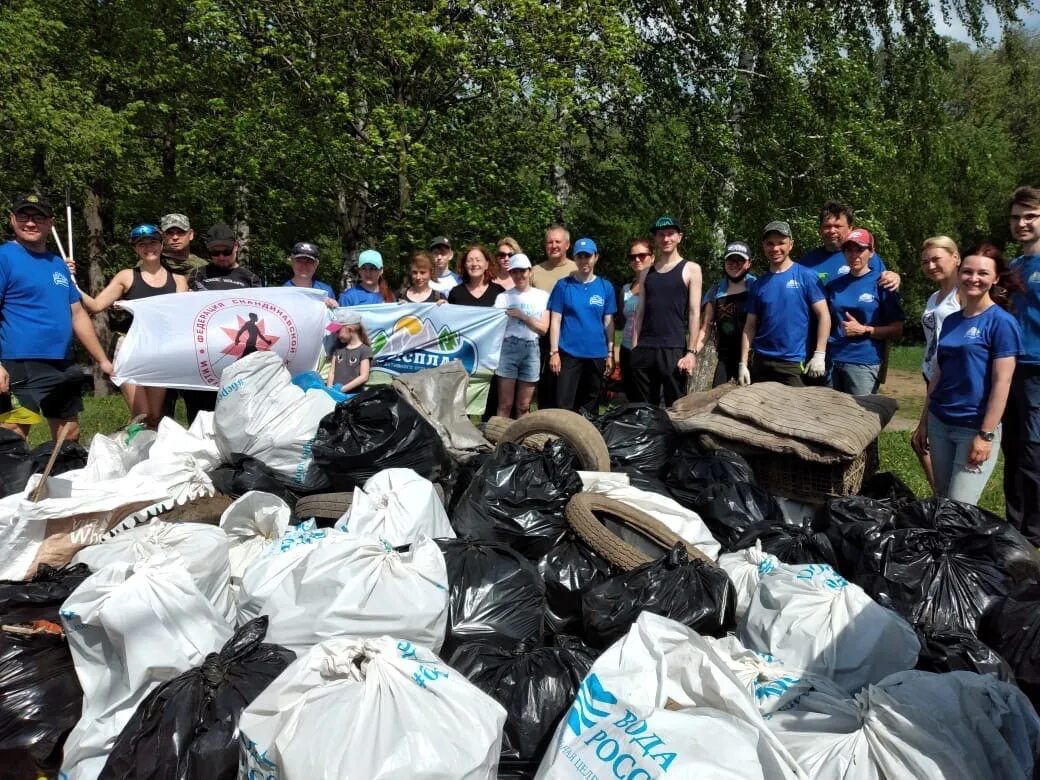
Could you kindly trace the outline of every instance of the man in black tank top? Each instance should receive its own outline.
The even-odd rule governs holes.
[[[632,340],[631,367],[636,398],[631,401],[670,405],[685,393],[686,380],[696,366],[695,351],[699,323],[702,270],[697,263],[684,260],[678,251],[682,236],[681,225],[670,216],[661,216],[652,227],[656,255],[654,264],[644,272],[640,282],[641,291]]]

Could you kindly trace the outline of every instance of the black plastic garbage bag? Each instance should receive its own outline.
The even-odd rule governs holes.
[[[573,701],[583,680],[598,654],[575,637],[557,636],[552,646],[543,646],[535,641],[525,641],[513,650],[482,642],[472,642],[461,645],[450,658],[450,665],[462,673],[474,684],[501,704],[507,713],[500,756],[508,762],[530,762],[532,770],[547,748],[558,723]]]
[[[853,579],[863,557],[865,548],[870,540],[876,538],[882,531],[891,529],[894,525],[898,502],[853,496],[829,499],[825,505],[818,513],[813,524],[814,529],[825,534],[830,541],[836,557],[835,569],[849,580]]]
[[[340,404],[321,421],[313,445],[314,464],[326,475],[335,491],[351,491],[376,473],[388,468],[409,468],[431,481],[437,481],[451,469],[450,458],[438,434],[431,424],[392,388],[384,386],[363,391],[353,398]]]
[[[268,616],[260,616],[243,625],[218,653],[210,653],[202,664],[159,686],[143,700],[118,737],[98,780],[235,780],[238,775],[239,750],[238,723],[242,712],[296,657],[292,651],[277,645],[263,643],[268,623]]]
[[[299,498],[307,493],[290,487],[287,480],[260,461],[249,456],[234,455],[230,464],[225,462],[208,473],[218,493],[237,499],[251,490],[262,491],[278,496],[293,508]]]
[[[723,570],[701,559],[691,559],[683,545],[679,545],[658,560],[645,564],[590,588],[583,594],[582,607],[584,638],[591,646],[604,648],[625,634],[643,610],[673,619],[707,635],[722,636],[735,625],[735,592],[729,578]]]
[[[675,453],[679,435],[665,410],[648,404],[630,404],[609,411],[596,420],[595,424],[606,442],[612,468],[631,467],[650,475],[659,475]]]
[[[69,471],[83,468],[87,465],[88,453],[86,449],[76,441],[64,441],[50,473],[51,476],[56,476]],[[33,473],[38,473],[43,471],[53,452],[54,442],[49,441],[41,444],[32,450],[31,454],[33,461]]]
[[[989,607],[980,621],[978,637],[1008,662],[1019,686],[1029,697],[1035,708],[1040,709],[1040,585],[1030,584],[1016,589],[1010,594],[995,600]]]
[[[61,604],[91,573],[84,563],[56,569],[43,564],[30,581],[0,581],[0,650],[0,751],[25,750],[31,755],[33,762],[42,767],[50,764],[49,756],[60,765],[60,746],[81,715],[82,693],[66,638],[61,629],[59,612]]]
[[[623,473],[628,477],[630,485],[635,488],[665,496],[669,498],[673,498],[672,492],[668,487],[663,480],[658,477],[647,474],[632,467],[622,467],[611,470],[619,473]]]
[[[22,492],[30,476],[34,471],[34,464],[26,443],[25,439],[14,431],[0,428],[0,498]]]
[[[574,452],[562,439],[548,442],[540,453],[520,445],[509,443],[500,444],[473,479],[457,505],[450,521],[458,536],[504,543],[535,561],[546,553],[567,529],[565,510],[568,500],[583,487],[576,470]]]
[[[720,449],[707,453],[702,453],[687,444],[679,449],[670,460],[664,472],[664,481],[680,503],[684,503],[684,499],[696,500],[699,493],[706,486],[718,483],[748,482],[755,483],[755,477],[752,469],[745,459],[737,453],[726,449]]]
[[[837,558],[830,539],[823,533],[804,526],[782,523],[763,526],[753,526],[734,544],[738,550],[754,546],[756,542],[761,542],[763,551],[773,554],[784,563],[795,564],[826,563],[838,570]]]
[[[893,528],[869,539],[854,581],[882,605],[896,610],[916,626],[943,627],[976,632],[979,617],[993,601],[1007,595],[1018,585],[1040,580],[1040,556],[1024,537],[1003,521],[977,507],[945,499],[928,499],[901,504]]]
[[[538,569],[545,585],[547,603],[546,620],[547,628],[557,634],[576,633],[581,631],[581,603],[582,593],[593,585],[603,582],[618,573],[608,562],[584,543],[572,532],[568,531],[538,562]]]
[[[950,629],[923,629],[916,629],[921,647],[916,669],[929,672],[942,673],[957,671],[967,671],[979,674],[990,674],[1003,681],[1014,682],[1014,674],[1007,662],[991,648],[978,638],[966,631]]]
[[[542,640],[546,605],[544,585],[535,564],[504,545],[465,539],[437,539],[437,543],[444,554],[449,586],[449,609],[446,636],[441,653],[441,658],[448,658],[461,643],[478,640],[493,643],[509,648],[526,639]]]
[[[878,472],[865,480],[859,492],[860,496],[876,499],[901,500],[907,499],[915,500],[916,496],[912,489],[900,478],[892,472]]]

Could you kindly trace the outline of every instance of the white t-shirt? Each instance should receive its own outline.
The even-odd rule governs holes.
[[[957,296],[958,288],[956,287],[943,298],[939,299],[940,292],[936,291],[929,297],[922,315],[922,325],[925,337],[925,350],[922,365],[922,372],[926,378],[930,382],[936,359],[937,344],[943,322],[949,314],[958,311],[962,308]]]
[[[524,314],[535,319],[540,319],[547,308],[549,297],[549,293],[533,287],[528,287],[527,291],[521,292],[514,288],[499,294],[495,300],[495,307],[502,309],[515,308],[519,307]],[[508,318],[504,336],[534,341],[538,339],[538,333],[532,329],[524,322],[518,319]]]
[[[449,271],[442,276],[430,280],[429,284],[430,288],[442,293],[446,296],[449,291],[456,286],[461,283],[459,276],[453,272]]]

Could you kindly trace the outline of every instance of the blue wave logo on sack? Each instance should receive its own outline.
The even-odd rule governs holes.
[[[317,528],[314,518],[301,523],[293,529],[287,532],[277,540],[278,544],[275,549],[279,552],[286,552],[297,546],[305,544],[311,544],[328,536],[328,529]]]
[[[849,584],[847,580],[836,572],[830,565],[824,564],[811,564],[801,569],[796,575],[796,579],[807,581],[812,581],[816,580],[822,582],[828,589],[838,590],[846,588]]]
[[[614,777],[624,780],[658,780],[668,771],[678,754],[666,747],[666,741],[652,730],[646,718],[641,718],[626,707],[620,718],[610,709],[619,702],[616,696],[604,687],[596,674],[592,672],[581,684],[574,702],[565,719],[566,728],[561,730],[556,750],[583,778]],[[566,741],[570,731],[579,739],[577,743]]]
[[[478,363],[479,354],[476,344],[464,335],[446,326],[437,329],[428,318],[421,320],[413,315],[407,315],[398,319],[389,331],[377,329],[370,335],[375,364],[379,369],[396,374],[411,373],[430,368],[434,368],[454,360],[460,360],[468,373],[473,373]]]

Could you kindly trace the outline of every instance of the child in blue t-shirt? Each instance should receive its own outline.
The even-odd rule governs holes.
[[[937,363],[928,389],[928,402],[914,436],[915,448],[930,450],[934,473],[936,494],[971,504],[978,502],[995,464],[994,445],[999,446],[1001,432],[1000,425],[1017,359],[1022,352],[1021,331],[1014,317],[996,305],[990,296],[990,290],[999,277],[1000,269],[995,258],[979,255],[969,255],[963,259],[959,273],[960,290],[964,301],[964,308],[945,317],[938,342]]]
[[[905,318],[898,293],[880,287],[880,271],[871,267],[874,248],[873,236],[866,229],[857,229],[850,232],[842,246],[849,271],[831,281],[825,288],[831,312],[833,328],[828,344],[833,366],[832,387],[855,396],[877,393],[885,340],[895,340],[901,336]]]
[[[741,343],[741,358],[738,367],[738,379],[742,386],[754,382],[776,381],[791,386],[803,386],[802,374],[812,313],[816,314],[817,324],[816,348],[804,371],[810,377],[822,377],[826,370],[826,343],[830,328],[830,317],[822,288],[814,274],[791,260],[790,255],[794,245],[790,226],[781,220],[768,223],[763,232],[763,252],[770,264],[769,271],[750,286],[747,308],[747,318]],[[748,358],[753,347],[754,359],[749,373]]]

